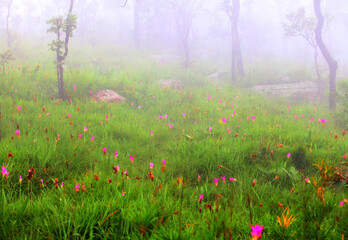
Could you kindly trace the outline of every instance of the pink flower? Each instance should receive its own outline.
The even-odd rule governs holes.
[[[16,130],[15,133],[17,136],[18,139],[20,136],[20,130]]]
[[[139,105],[138,108],[139,110],[141,107],[141,105]]]
[[[172,128],[174,126],[171,124],[170,123],[169,128]]]
[[[107,152],[107,148],[105,147],[104,146],[103,151],[103,152],[105,156]]]
[[[291,154],[289,153],[288,152],[287,157],[290,158]]]
[[[343,158],[346,159],[347,159],[347,154],[345,154]]]
[[[308,177],[304,180],[308,183],[310,183],[309,177]]]
[[[149,163],[150,169],[153,169],[154,165],[153,163]]]
[[[114,154],[116,160],[117,156],[118,158],[118,154],[116,150]]]
[[[133,156],[131,155],[129,156],[131,163],[134,163],[134,154]]]
[[[76,91],[76,86],[74,84],[73,87],[74,91]]]
[[[199,200],[198,200],[200,204],[203,200],[204,195],[202,194],[200,194]]]
[[[228,127],[227,131],[230,135],[231,131]]]
[[[209,94],[208,99],[209,101],[211,98],[211,94]]]
[[[116,167],[117,172],[119,172],[120,168],[118,164]]]
[[[75,191],[78,192],[80,187],[79,187],[78,183],[75,187]]]
[[[127,177],[127,169],[125,169],[124,173]]]
[[[219,178],[214,178],[214,182],[215,186],[219,186],[218,185]]]
[[[134,102],[131,102],[131,106],[134,106]]]
[[[79,134],[78,136],[78,140],[80,140],[82,136],[82,134]]]
[[[223,181],[224,184],[225,182],[225,176],[222,176],[221,178]]]
[[[95,138],[93,135],[90,139],[90,141],[92,141],[93,142]]]
[[[106,120],[108,120],[109,116],[107,114],[106,116]]]
[[[84,127],[84,132],[87,132],[88,130],[85,125]]]
[[[92,90],[91,90],[89,92],[92,96]]]
[[[202,180],[201,179],[201,177],[198,173],[198,181]]]
[[[229,178],[230,181],[238,181],[234,178]]]
[[[62,181],[61,184],[61,188],[63,188],[63,185],[64,181]]]
[[[252,116],[252,120],[254,123],[255,119],[255,116]]]
[[[20,175],[19,177],[19,183],[23,182],[22,181],[22,179]]]
[[[21,106],[17,106],[17,111],[20,111],[21,110]]]
[[[153,131],[152,132],[151,130],[150,135],[153,136]]]
[[[162,164],[165,165],[166,164],[166,160],[162,160]]]
[[[124,196],[126,192],[124,192],[123,188],[122,190],[122,196]]]
[[[2,166],[2,171],[1,171],[3,178],[5,175],[7,179],[8,178],[8,174],[10,173],[8,173],[6,168],[8,167],[6,166]]]
[[[212,127],[209,127],[208,132],[209,130],[209,134],[212,130]]]
[[[251,234],[254,240],[255,239],[260,239],[261,237],[264,226],[254,225],[256,226],[251,225],[251,230],[252,230]]]
[[[186,114],[187,113],[183,113],[183,117],[185,118]]]

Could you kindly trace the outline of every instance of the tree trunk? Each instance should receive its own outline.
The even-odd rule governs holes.
[[[64,88],[64,69],[62,64],[60,64],[59,67],[59,84],[58,82],[59,86],[59,98],[63,100],[64,102],[66,99]]]
[[[240,76],[244,76],[244,68],[241,51],[239,35],[238,29],[238,25],[240,12],[240,4],[239,0],[234,0],[232,1],[234,12],[233,14],[234,18],[233,31],[235,50],[236,59],[238,75]]]
[[[8,12],[6,20],[6,26],[7,38],[7,42],[9,49],[11,46],[11,41],[10,36],[9,23],[10,13],[12,2],[12,0],[10,0],[8,6]]]
[[[336,108],[336,79],[337,63],[332,57],[323,41],[322,36],[322,30],[324,22],[324,18],[321,11],[321,0],[314,0],[314,7],[316,18],[317,16],[318,22],[315,31],[315,36],[317,44],[320,50],[329,66],[329,109],[331,110],[335,110]]]
[[[314,51],[314,57],[315,69],[317,77],[318,88],[319,92],[319,98],[322,99],[323,99],[324,95],[324,90],[323,81],[319,70],[318,61],[318,50],[316,45],[313,45]]]
[[[140,36],[139,19],[139,0],[136,0],[134,4],[134,44],[135,48],[139,49],[140,45]]]

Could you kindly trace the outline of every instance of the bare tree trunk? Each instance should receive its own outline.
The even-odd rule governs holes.
[[[140,45],[140,36],[139,19],[139,0],[135,0],[134,11],[134,42],[135,48],[139,49]]]
[[[239,35],[238,29],[238,25],[240,12],[240,4],[239,0],[232,0],[233,7],[233,11],[232,15],[233,19],[233,30],[232,28],[233,33],[232,33],[234,44],[234,48],[236,59],[237,69],[239,77],[240,76],[244,76],[244,68],[241,51]]]
[[[8,4],[8,11],[6,21],[6,26],[7,38],[7,42],[9,49],[11,46],[11,41],[10,37],[9,22],[10,14],[12,2],[12,0],[10,0]]]
[[[317,77],[318,88],[319,92],[319,98],[322,99],[323,99],[324,95],[324,90],[323,81],[319,70],[318,61],[318,53],[317,46],[315,45],[313,45],[314,51],[314,57],[315,69]]]
[[[322,30],[324,22],[324,18],[321,11],[321,5],[320,7],[321,0],[314,0],[314,6],[315,14],[318,20],[318,22],[315,31],[315,36],[317,44],[320,50],[329,66],[329,109],[331,110],[335,110],[336,108],[336,79],[337,63],[332,57],[323,41],[322,36]]]
[[[60,64],[59,67],[59,98],[63,100],[63,101],[66,100],[66,96],[64,90],[64,69],[62,64]]]

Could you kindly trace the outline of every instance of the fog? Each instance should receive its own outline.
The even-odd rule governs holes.
[[[73,12],[77,17],[77,27],[72,42],[81,46],[95,46],[98,53],[98,46],[111,44],[119,47],[146,51],[150,54],[171,54],[185,57],[183,37],[187,33],[188,59],[193,60],[207,60],[217,63],[223,64],[230,61],[231,45],[231,25],[230,20],[225,10],[223,0],[127,0],[102,0],[98,1],[86,0],[76,0],[74,5]],[[285,36],[283,26],[287,20],[286,16],[302,7],[304,8],[307,16],[315,17],[312,0],[240,0],[240,14],[238,27],[241,50],[246,70],[250,70],[250,66],[255,62],[270,61],[284,61],[294,62],[309,68],[313,68],[313,50],[303,38]],[[13,0],[9,22],[13,44],[12,48],[28,40],[42,43],[45,47],[54,37],[46,32],[48,28],[46,21],[56,16],[67,16],[70,0]],[[347,76],[344,67],[348,62],[348,0],[328,0],[322,2],[322,12],[330,20],[323,35],[324,40],[331,54],[338,62],[338,77],[343,78]],[[1,5],[0,18],[2,19],[0,28],[1,32],[1,39],[6,40],[6,18],[8,14],[7,4],[10,0],[2,0]],[[327,68],[323,58],[320,53],[319,61],[323,68]],[[3,40],[0,45],[3,52],[7,47]],[[184,17],[179,14],[184,12]]]

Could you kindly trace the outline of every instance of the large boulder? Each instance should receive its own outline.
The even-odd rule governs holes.
[[[92,100],[96,101],[97,102],[114,102],[116,103],[125,101],[125,97],[122,96],[115,92],[111,90],[102,90],[97,92],[92,96]]]
[[[174,63],[179,62],[182,60],[179,56],[173,55],[151,55],[151,57],[150,58],[160,64],[170,64]]]
[[[319,88],[317,83],[309,81],[302,81],[304,82],[286,83],[275,84],[263,85],[258,85],[253,87],[251,91],[264,93],[265,95],[272,96],[277,96],[288,97],[296,99],[298,98],[302,98],[310,100],[314,100],[318,98],[319,94]]]
[[[208,78],[211,82],[219,82],[221,81],[228,76],[228,72],[225,71],[221,69],[218,70],[218,71],[214,73],[209,75]]]
[[[161,87],[167,88],[171,87],[172,88],[180,90],[180,89],[184,88],[184,82],[180,80],[170,79],[162,79],[157,82]]]

